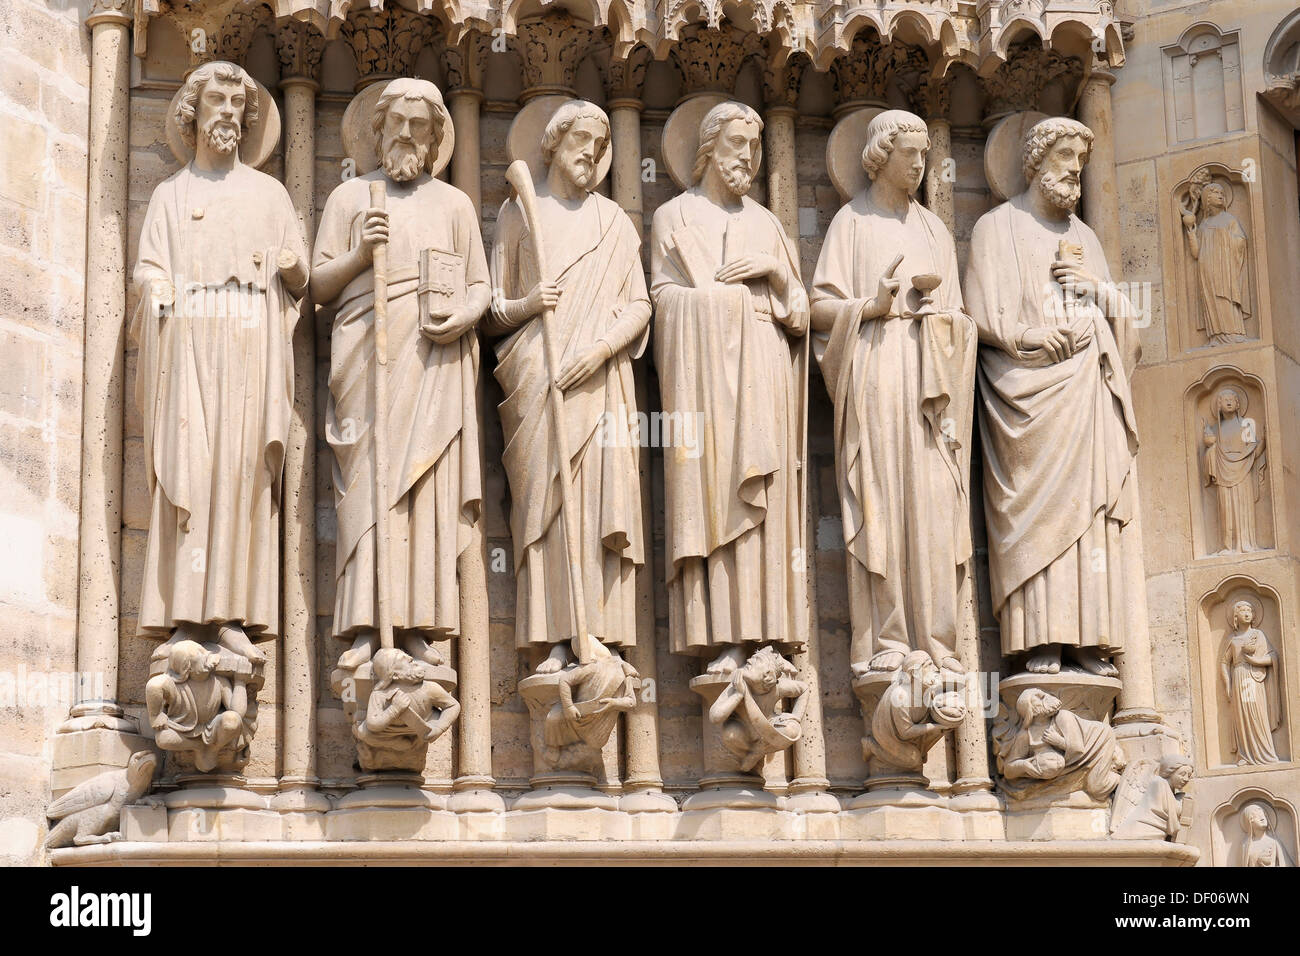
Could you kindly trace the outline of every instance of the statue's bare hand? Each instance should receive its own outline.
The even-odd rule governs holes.
[[[277,268],[283,282],[295,295],[305,289],[309,278],[309,271],[306,261],[291,249],[283,247],[278,250],[277,261]]]
[[[161,276],[150,280],[149,293],[158,310],[169,309],[175,304],[175,290],[171,281]]]
[[[557,378],[555,384],[562,391],[566,391],[581,384],[612,357],[612,353],[607,344],[602,341],[575,358],[561,373]]]
[[[1102,283],[1099,277],[1084,268],[1076,262],[1065,260],[1056,260],[1052,266],[1052,276],[1068,293],[1088,299],[1097,299],[1100,295]]]
[[[1055,727],[1049,727],[1044,730],[1043,737],[1044,742],[1058,749],[1064,750],[1067,745],[1065,738]]]
[[[410,697],[403,691],[396,691],[391,702],[392,707],[399,712],[409,710],[412,704]]]
[[[1059,362],[1072,355],[1071,335],[1068,327],[1064,326],[1028,329],[1021,335],[1020,346],[1026,350],[1042,350],[1053,363]]]
[[[421,325],[419,332],[437,345],[447,345],[457,340],[474,326],[477,317],[463,309],[443,309],[430,312],[430,322]]]
[[[360,252],[363,260],[367,264],[372,263],[374,250],[377,245],[388,242],[388,214],[386,210],[376,207],[371,207],[367,209],[362,229]]]
[[[774,255],[766,254],[755,254],[738,258],[722,266],[715,274],[715,280],[726,283],[742,281],[776,275],[780,270],[780,263]]]
[[[577,706],[575,705],[567,708],[565,714],[567,719],[572,722],[576,722],[581,718],[581,714]]]
[[[528,316],[539,316],[544,310],[555,308],[558,304],[561,293],[559,285],[554,282],[542,282],[535,285],[526,297],[526,311]]]

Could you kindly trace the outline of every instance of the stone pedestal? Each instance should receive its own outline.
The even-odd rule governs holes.
[[[530,779],[531,791],[518,798],[511,806],[514,811],[549,809],[576,810],[592,809],[615,810],[619,807],[619,798],[596,789],[599,774],[603,777],[604,764],[601,749],[579,740],[562,747],[548,746],[545,731],[548,716],[559,703],[560,673],[550,674],[535,674],[520,681],[518,688],[530,711],[530,735],[533,753],[534,773]]]
[[[454,840],[460,838],[460,826],[456,815],[447,810],[447,797],[422,788],[423,776],[418,772],[385,771],[361,775],[358,779],[359,789],[339,798],[335,808],[325,818],[326,840]]]

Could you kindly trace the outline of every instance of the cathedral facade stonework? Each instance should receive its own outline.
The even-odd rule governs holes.
[[[338,3],[13,0],[0,83],[0,362],[4,494],[0,501],[0,863],[60,865],[172,862],[774,861],[1292,866],[1299,858],[1300,446],[1290,426],[1300,401],[1300,10],[1282,0],[908,0],[643,4],[612,0]]]

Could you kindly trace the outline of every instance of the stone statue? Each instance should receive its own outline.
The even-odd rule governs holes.
[[[602,645],[593,642],[590,662],[571,664],[559,672],[557,684],[558,698],[545,714],[543,729],[546,766],[555,769],[581,769],[596,772],[601,760],[601,752],[617,722],[619,714],[635,709],[639,679],[633,667]]]
[[[869,762],[872,776],[898,772],[919,774],[923,769],[927,753],[944,734],[959,725],[967,712],[961,693],[944,689],[940,670],[927,652],[919,650],[907,654],[871,713],[870,734],[863,741],[863,758]]]
[[[774,642],[784,647],[800,646],[808,635],[801,472],[805,441],[806,353],[794,342],[807,332],[808,312],[795,247],[774,215],[746,196],[760,165],[762,121],[748,106],[726,101],[709,110],[702,122],[690,188],[657,209],[652,224],[652,296],[656,310],[654,355],[659,374],[664,416],[678,419],[699,416],[703,440],[696,456],[671,448],[664,453],[669,640],[675,653],[714,654],[709,673],[727,673],[745,661],[746,644]]]
[[[153,192],[142,228],[133,282],[140,295],[130,334],[139,347],[136,400],[143,416],[144,456],[152,504],[138,623],[141,634],[173,641],[212,641],[260,666],[267,658],[253,643],[273,640],[279,629],[279,517],[283,458],[293,400],[292,337],[308,275],[305,245],[297,215],[282,184],[240,161],[239,144],[262,110],[257,85],[239,66],[218,60],[198,67],[185,82],[168,123],[194,153],[194,160],[162,182]],[[157,671],[171,651],[165,644],[153,655]]]
[[[122,807],[139,802],[149,791],[158,762],[157,754],[151,750],[140,750],[130,755],[126,767],[100,773],[82,782],[50,804],[46,812],[47,818],[59,821],[51,827],[44,844],[47,849],[113,842],[122,838],[119,828]]]
[[[1255,419],[1246,417],[1247,397],[1243,388],[1227,384],[1215,395],[1215,422],[1205,424],[1203,431],[1205,484],[1215,488],[1221,549],[1220,554],[1259,550],[1256,532],[1256,505],[1259,498],[1266,464],[1264,438]]]
[[[757,766],[767,754],[787,749],[802,736],[802,722],[808,703],[809,688],[806,684],[794,679],[796,671],[793,665],[770,647],[763,647],[754,653],[742,665],[731,672],[730,681],[710,707],[708,714],[710,722],[721,727],[721,744],[735,759],[739,770],[747,772]],[[779,712],[777,708],[785,698],[795,700],[789,711]]]
[[[632,361],[646,348],[650,313],[637,232],[620,206],[596,192],[598,165],[610,142],[609,118],[595,104],[571,99],[554,112],[541,138],[546,173],[536,192],[537,235],[531,230],[519,200],[509,199],[501,206],[492,261],[494,300],[486,330],[498,336],[496,375],[506,397],[500,407],[505,442],[504,463],[511,489],[511,529],[517,585],[516,640],[519,647],[551,647],[537,672],[556,673],[569,661],[570,640],[586,641],[589,635],[611,647],[633,645],[636,637],[636,571],[645,561],[638,468],[640,455]],[[561,470],[557,424],[563,424],[571,495],[557,494]],[[558,368],[550,369],[542,322],[547,321]],[[580,558],[571,563],[566,535],[572,531]],[[575,645],[572,652],[584,663],[593,658],[591,649]],[[543,241],[547,275],[538,275],[538,247]],[[575,565],[582,575],[575,590],[569,578]],[[576,594],[582,597],[585,615],[575,614]],[[562,393],[561,403],[552,402],[552,382]],[[554,407],[563,407],[563,423],[554,421]]]
[[[1260,800],[1249,802],[1240,812],[1240,819],[1245,838],[1241,854],[1241,865],[1247,867],[1294,867],[1294,862],[1286,848],[1276,836],[1276,818],[1274,809]]]
[[[387,539],[380,550],[389,567],[391,621],[397,643],[415,658],[437,666],[443,657],[429,641],[458,635],[461,627],[457,559],[467,546],[482,502],[477,403],[478,344],[475,328],[489,301],[488,271],[475,211],[467,195],[434,177],[441,140],[450,133],[450,120],[438,89],[428,81],[404,78],[390,82],[379,95],[372,120],[381,167],[337,185],[325,205],[315,247],[312,292],[315,300],[334,309],[326,432],[334,457],[333,480],[338,524],[333,632],[352,646],[340,656],[336,685],[372,657],[379,644],[376,484],[387,492]],[[375,362],[374,253],[380,245],[386,249],[387,312],[384,362]],[[377,417],[374,375],[385,374],[386,410]],[[385,208],[371,205],[371,183],[385,183]],[[387,460],[384,481],[376,480],[377,460]],[[385,434],[377,435],[376,417],[385,419]]]
[[[1204,331],[1212,344],[1222,345],[1246,341],[1245,320],[1250,317],[1247,274],[1248,240],[1240,221],[1226,210],[1232,196],[1223,182],[1210,180],[1202,184],[1194,184],[1190,190],[1189,204],[1183,206],[1182,223],[1186,233],[1189,253],[1195,262],[1197,301],[1197,329]]]
[[[360,746],[363,769],[423,769],[426,748],[451,727],[460,712],[460,704],[438,681],[433,666],[397,648],[379,648],[370,661],[374,684],[369,693],[364,713],[359,714],[352,731]]]
[[[181,755],[185,768],[191,761],[198,772],[222,771],[237,772],[246,764],[257,721],[256,692],[262,684],[260,670],[244,657],[212,643],[204,645],[188,640],[169,642],[165,671],[150,678],[145,686],[145,702],[158,748]]]
[[[972,550],[968,482],[977,341],[974,323],[963,309],[954,241],[941,220],[912,198],[923,177],[929,142],[925,121],[909,112],[888,109],[871,120],[861,161],[873,183],[838,211],[827,232],[814,279],[811,314],[824,376],[835,406],[836,471],[844,531],[853,633],[851,656],[855,669],[896,670],[910,650],[923,650],[950,672],[964,671],[956,655],[958,595]]]
[[[1109,659],[1130,640],[1146,640],[1145,590],[1135,465],[1138,437],[1126,370],[1137,357],[1132,305],[1112,282],[1098,236],[1072,212],[1080,194],[1080,173],[1087,160],[1093,134],[1077,121],[1055,117],[1036,124],[1025,137],[1022,162],[1029,189],[984,215],[974,227],[966,286],[967,302],[981,338],[979,372],[985,503],[993,606],[999,620],[1003,654],[1018,656],[1028,673],[1059,673],[1063,646],[1069,648],[1076,663],[1091,674],[1113,676],[1117,671]]]
[[[1194,767],[1190,759],[1180,754],[1166,754],[1159,761],[1148,759],[1135,761],[1126,768],[1114,795],[1110,829],[1111,835],[1114,839],[1148,839],[1177,841],[1191,821],[1183,818],[1184,809],[1181,795],[1192,779]]]
[[[1003,778],[1002,789],[1009,799],[1018,801],[1040,796],[1063,796],[1080,789],[1097,802],[1109,798],[1121,779],[1119,771],[1124,765],[1124,756],[1109,723],[1082,717],[1062,707],[1060,699],[1040,688],[1029,687],[1018,696],[1014,714],[1002,713],[992,729],[998,769]]]
[[[1260,622],[1262,607],[1256,598],[1237,600],[1232,606],[1230,632],[1219,661],[1221,683],[1230,706],[1235,751],[1238,755],[1237,765],[1260,765],[1280,762],[1272,736],[1281,723],[1281,696],[1278,685],[1278,658],[1264,633],[1256,625]]]

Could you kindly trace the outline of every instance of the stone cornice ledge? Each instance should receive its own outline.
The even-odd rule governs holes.
[[[453,840],[421,842],[261,842],[118,843],[54,850],[48,856],[53,866],[193,865],[504,865],[555,864],[642,865],[732,864],[753,865],[1013,865],[1192,866],[1199,859],[1199,851],[1193,846],[1155,841],[1118,841],[1112,840],[1032,842],[977,841],[856,841],[828,840],[740,841],[553,841],[522,842]]]

